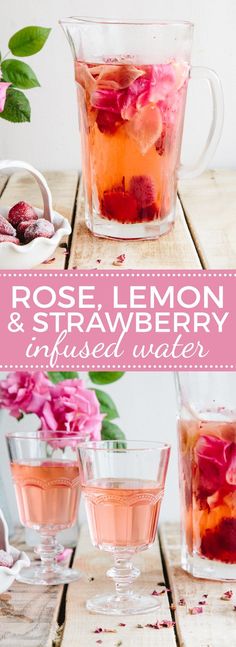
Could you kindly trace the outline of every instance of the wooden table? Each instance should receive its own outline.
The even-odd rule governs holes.
[[[192,578],[180,569],[180,540],[179,527],[174,524],[164,524],[161,529],[160,540],[153,548],[137,556],[134,561],[141,568],[141,575],[134,588],[150,593],[154,590],[161,593],[158,598],[161,608],[156,612],[140,616],[118,617],[93,615],[86,611],[85,602],[87,598],[103,590],[112,590],[112,584],[106,577],[105,573],[112,560],[111,556],[92,548],[86,526],[81,531],[72,566],[81,570],[81,579],[67,587],[38,587],[28,586],[15,582],[8,592],[0,596],[0,647],[95,647],[99,644],[106,647],[234,647],[236,643],[236,611],[234,610],[235,598],[227,601],[221,599],[222,594],[231,587],[236,595],[236,586],[225,583],[200,580]],[[173,627],[157,629],[147,627],[146,624],[155,624],[157,620],[171,620],[176,623]],[[199,605],[200,600],[206,601],[202,614],[192,615],[189,610]],[[111,633],[94,633],[97,627],[109,629]],[[179,605],[180,598],[184,598],[187,603],[183,606]],[[207,594],[208,598],[202,598],[203,594]],[[126,626],[118,626],[122,622]]]
[[[122,269],[196,269],[200,268],[215,269],[236,269],[236,171],[218,170],[206,172],[198,178],[181,182],[179,188],[179,198],[177,206],[177,220],[172,232],[156,241],[110,241],[93,237],[88,231],[84,222],[82,189],[77,172],[51,172],[45,174],[52,192],[54,208],[68,218],[72,225],[73,233],[56,252],[54,260],[50,260],[50,269],[113,269],[118,255],[125,254],[125,261],[122,265]],[[14,175],[8,180],[0,175],[0,197],[2,192],[0,205],[11,205],[23,199],[37,206],[41,206],[38,188],[32,178],[27,175]],[[49,269],[44,263],[40,268]]]

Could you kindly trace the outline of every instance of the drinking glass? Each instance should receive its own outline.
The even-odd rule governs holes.
[[[95,18],[73,17],[60,21],[73,52],[80,122],[83,176],[85,189],[85,217],[88,228],[97,236],[128,239],[152,239],[168,232],[174,223],[177,185],[177,177],[192,177],[202,172],[207,165],[219,141],[223,120],[223,102],[221,86],[217,75],[211,70],[201,67],[191,67],[191,51],[194,25],[188,21],[110,20]],[[196,163],[189,167],[180,166],[180,156],[187,90],[189,79],[206,80],[212,95],[212,121],[204,149]]]
[[[79,572],[63,566],[57,563],[57,555],[62,552],[63,546],[57,543],[56,536],[57,532],[69,528],[75,524],[76,520],[81,491],[77,449],[78,436],[70,436],[57,432],[58,438],[51,434],[45,439],[40,431],[25,433],[19,431],[7,434],[7,442],[10,460],[11,472],[15,490],[20,520],[23,526],[37,530],[40,534],[40,542],[35,550],[41,561],[40,565],[34,563],[28,568],[22,570],[18,578],[22,582],[33,584],[47,585],[68,583],[75,580],[80,576]]]
[[[151,611],[158,606],[157,599],[151,595],[139,595],[132,590],[132,584],[140,573],[139,569],[133,566],[132,559],[135,553],[148,549],[155,541],[158,518],[163,495],[170,450],[167,444],[127,441],[102,441],[85,443],[79,447],[81,478],[91,539],[94,546],[114,554],[114,566],[106,572],[115,582],[116,594],[102,593],[87,601],[87,607],[90,611],[107,614],[136,614]]]
[[[177,388],[179,403],[179,418],[178,425],[180,484],[182,515],[182,567],[196,577],[227,580],[236,580],[236,372],[189,373],[177,374]]]

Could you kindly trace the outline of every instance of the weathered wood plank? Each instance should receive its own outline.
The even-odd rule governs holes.
[[[205,580],[194,578],[183,571],[180,567],[180,535],[179,526],[174,524],[164,524],[161,529],[161,543],[171,588],[173,600],[176,607],[175,615],[176,617],[176,626],[180,647],[232,647],[236,644],[235,617],[235,612],[233,609],[233,601],[224,601],[220,599],[223,592],[229,589],[233,589],[236,595],[236,586],[222,582]],[[203,609],[203,613],[199,615],[191,615],[187,609],[197,606],[203,594],[208,594],[207,603]],[[185,598],[187,606],[179,606],[178,602],[180,598]]]
[[[119,617],[90,614],[85,607],[86,599],[103,591],[112,590],[112,583],[106,576],[106,571],[112,562],[112,556],[102,551],[98,551],[91,546],[87,528],[83,527],[81,533],[77,548],[73,566],[80,569],[83,574],[79,581],[69,585],[67,595],[65,624],[61,647],[95,647],[97,639],[102,639],[105,647],[113,647],[122,641],[122,647],[129,647],[134,644],[143,647],[176,647],[175,635],[173,628],[163,629],[159,631],[145,627],[141,629],[137,628],[138,623],[142,624],[153,623],[158,619],[171,619],[167,594],[159,595],[160,607],[159,612],[137,616]],[[156,544],[153,548],[137,556],[134,561],[141,568],[141,574],[137,581],[135,588],[141,592],[151,593],[155,589],[162,590],[156,583],[164,581],[158,544]],[[115,629],[118,633],[106,634],[93,634],[96,627]],[[125,627],[119,627],[119,623],[125,623]],[[95,579],[90,581],[91,576]]]
[[[52,194],[54,209],[63,215],[71,222],[76,197],[78,178],[78,174],[75,170],[74,172],[45,172],[45,176]],[[28,173],[14,174],[10,179],[2,195],[0,205],[11,206],[18,201],[23,200],[32,204],[37,207],[43,208],[42,202],[38,186],[33,178]],[[43,264],[34,269],[49,269],[64,269],[67,259],[66,252],[66,248],[59,246],[55,253],[55,260],[48,265],[43,263]],[[65,237],[62,242],[68,244],[68,237]]]
[[[84,206],[82,182],[81,184],[78,196],[76,218],[73,234],[69,264],[69,268],[88,269],[114,269],[114,262],[119,254],[125,254],[126,258],[121,267],[122,270],[127,269],[186,269],[184,268],[193,269],[201,267],[197,252],[195,248],[186,223],[180,203],[177,204],[177,219],[174,227],[170,233],[154,241],[136,241],[110,240],[94,237],[88,230],[84,221]]]
[[[11,588],[4,594],[0,595],[0,641],[1,647],[27,647],[52,647],[52,641],[56,633],[56,621],[63,591],[63,586],[55,586],[47,587],[26,585],[15,581]],[[13,539],[12,543],[26,550],[32,561],[34,558],[32,549],[26,548],[24,544]]]
[[[204,267],[208,269],[236,269],[236,170],[216,170],[206,172],[197,178],[181,181],[179,187],[179,192],[186,218]]]

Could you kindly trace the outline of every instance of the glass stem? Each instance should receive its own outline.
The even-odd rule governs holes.
[[[55,535],[51,535],[40,532],[40,543],[35,550],[35,551],[39,556],[41,560],[41,565],[44,571],[51,571],[55,569],[57,555],[63,550],[63,546],[58,543]]]
[[[121,600],[131,596],[133,592],[131,587],[133,582],[140,574],[139,569],[133,566],[132,559],[132,554],[125,554],[114,554],[114,566],[107,571],[107,576],[112,578],[114,581],[116,589],[117,599]]]

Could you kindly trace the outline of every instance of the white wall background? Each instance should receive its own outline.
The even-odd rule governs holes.
[[[32,107],[32,124],[13,125],[0,119],[0,157],[24,159],[43,169],[68,169],[77,168],[80,164],[80,159],[75,92],[73,81],[73,69],[70,51],[58,22],[59,18],[77,14],[91,16],[102,15],[108,17],[133,17],[181,19],[189,19],[195,23],[195,34],[192,61],[194,65],[204,65],[215,69],[222,81],[225,99],[225,123],[222,139],[210,166],[236,167],[236,130],[235,125],[236,103],[236,0],[164,0],[137,0],[130,2],[126,0],[68,0],[0,0],[0,50],[6,52],[8,39],[13,32],[28,24],[36,24],[53,27],[53,31],[44,49],[37,55],[26,60],[34,67],[43,88],[28,91]],[[199,150],[209,124],[210,104],[206,89],[203,84],[195,83],[195,87],[190,89],[185,129],[183,154],[184,161],[193,159]]]
[[[134,439],[156,440],[171,443],[172,449],[165,496],[162,507],[161,519],[177,520],[179,516],[178,477],[177,463],[176,404],[173,373],[137,372],[125,373],[122,379],[104,388],[113,398],[120,414],[120,426],[125,431],[127,438]],[[13,431],[23,425],[25,429],[32,430],[32,417],[28,417],[28,421],[19,423],[5,413],[1,412],[0,421],[1,450],[0,455],[0,475],[4,483],[8,505],[14,518],[17,518],[15,499],[10,475],[8,458],[3,435],[8,431]],[[4,376],[0,372],[0,379]]]

